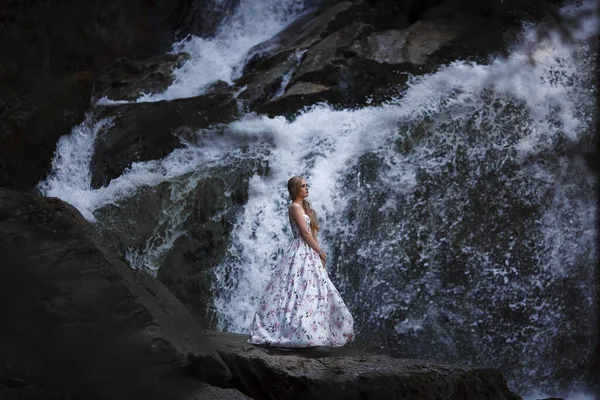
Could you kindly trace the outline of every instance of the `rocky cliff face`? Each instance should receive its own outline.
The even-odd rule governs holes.
[[[288,353],[249,346],[244,335],[205,333],[197,319],[157,280],[143,271],[134,271],[110,251],[106,245],[76,210],[58,199],[37,197],[0,188],[0,226],[2,265],[0,269],[0,316],[3,328],[0,332],[0,397],[22,399],[40,398],[115,399],[244,399],[322,398],[326,396],[333,399],[414,397],[466,399],[520,399],[509,391],[500,373],[490,370],[473,370],[418,361],[399,360],[343,350],[334,352],[302,351]]]
[[[151,394],[172,378],[191,376],[213,384],[221,384],[231,379],[231,374],[205,336],[201,325],[161,283],[143,271],[134,271],[120,259],[111,253],[89,224],[74,208],[57,199],[36,197],[0,188],[0,226],[2,265],[0,272],[2,284],[2,325],[0,353],[3,363],[0,373],[0,381],[8,387],[34,385],[44,388],[62,390],[86,398],[139,398]]]

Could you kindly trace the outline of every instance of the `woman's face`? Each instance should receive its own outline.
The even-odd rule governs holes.
[[[306,180],[303,179],[301,185],[299,195],[299,197],[303,199],[309,196],[309,187],[306,181]]]

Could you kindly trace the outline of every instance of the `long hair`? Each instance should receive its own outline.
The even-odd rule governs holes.
[[[311,232],[314,236],[319,230],[316,213],[312,208],[309,202],[305,199],[303,199],[302,206],[304,211],[310,218]],[[296,199],[300,193],[302,181],[304,178],[299,176],[295,176],[288,180],[287,188],[292,201]]]

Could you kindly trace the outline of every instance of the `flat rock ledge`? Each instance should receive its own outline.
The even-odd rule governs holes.
[[[289,350],[254,346],[246,342],[247,335],[214,332],[208,334],[217,347],[217,351],[233,374],[232,384],[239,390],[254,399],[361,399],[432,399],[456,400],[463,399],[475,400],[479,399],[494,400],[506,399],[521,400],[520,396],[509,390],[505,379],[499,371],[492,369],[465,368],[460,366],[441,364],[418,360],[396,359],[385,356],[365,353],[349,348],[318,348]]]

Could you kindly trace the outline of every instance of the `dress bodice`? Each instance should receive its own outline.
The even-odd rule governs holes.
[[[294,221],[290,219],[290,223],[293,234],[294,239],[296,239],[301,238],[300,231],[299,227],[298,226]],[[307,225],[308,230],[310,231],[311,226],[310,225],[310,219],[308,215],[307,214],[303,214]]]

